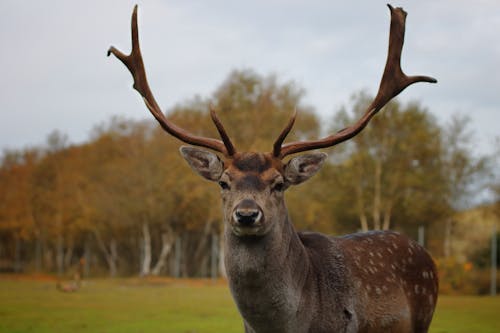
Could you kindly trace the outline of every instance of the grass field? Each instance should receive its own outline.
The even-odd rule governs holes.
[[[179,333],[230,333],[243,332],[241,321],[232,300],[226,285],[221,281],[215,282],[204,280],[141,280],[137,279],[95,280],[87,281],[83,288],[75,293],[64,293],[57,291],[53,280],[43,280],[0,278],[0,332],[17,333],[32,332],[41,333],[52,332],[139,333],[156,332]],[[439,299],[437,312],[432,325],[431,333],[496,333],[500,332],[500,297],[478,297],[444,296]]]

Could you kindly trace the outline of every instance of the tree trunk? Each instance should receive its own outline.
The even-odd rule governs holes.
[[[195,252],[194,258],[194,262],[201,267],[202,267],[202,265],[198,264],[203,262],[207,256],[207,249],[208,241],[210,237],[210,232],[212,224],[213,223],[207,222],[204,227],[201,237],[201,238],[197,245]]]
[[[175,251],[173,274],[175,278],[179,278],[181,273],[181,262],[182,242],[182,234],[176,238],[175,243]]]
[[[37,233],[35,243],[35,270],[37,273],[41,271],[42,267],[42,244],[39,233]]]
[[[357,205],[358,215],[360,223],[361,229],[364,233],[365,232],[369,230],[367,218],[364,209],[364,204],[363,191],[360,180],[355,186],[357,199],[356,201]]]
[[[84,245],[84,252],[83,261],[84,259],[83,266],[83,278],[88,279],[90,275],[90,265],[91,255],[90,240],[87,236]]]
[[[161,236],[162,242],[162,246],[160,254],[156,264],[152,271],[152,275],[158,276],[161,272],[161,271],[165,266],[167,262],[167,258],[170,251],[172,247],[173,239],[172,234],[171,236],[171,231],[164,231]]]
[[[46,271],[53,272],[54,270],[54,256],[52,248],[50,246],[46,246],[46,249],[43,254],[44,262],[44,266]]]
[[[73,240],[70,238],[68,241],[66,248],[66,250],[64,256],[64,267],[69,268],[71,265],[71,260],[72,262],[74,243],[73,245]]]
[[[211,237],[211,250],[210,271],[210,275],[212,279],[216,279],[217,277],[217,264],[219,248],[219,239],[218,234],[214,232]]]
[[[219,275],[222,277],[227,279],[227,273],[225,268],[224,259],[225,254],[224,247],[224,240],[223,231],[221,231],[221,234],[223,235],[219,235],[218,240],[219,238],[219,250],[218,252],[219,256],[218,260],[219,266],[218,264],[219,271]],[[221,228],[222,230],[225,228]]]
[[[392,205],[393,204],[389,203],[384,213],[384,216],[382,229],[385,230],[389,230],[390,226],[391,219],[392,215]]]
[[[380,230],[381,228],[381,187],[382,165],[380,159],[375,159],[375,163],[374,186],[373,210],[372,214],[373,220],[374,230]]]
[[[105,258],[107,265],[108,263],[109,272],[111,277],[115,277],[117,272],[117,260],[118,256],[117,251],[117,245],[116,241],[113,237],[110,242],[109,249],[104,242],[98,230],[93,230],[94,234],[96,238],[98,245]]]
[[[189,253],[188,253],[190,241],[191,239],[190,234],[191,233],[188,232],[184,233],[184,235],[182,245],[180,248],[181,257],[180,264],[180,277],[184,277],[185,278],[189,276],[188,268],[189,260]]]
[[[110,242],[110,276],[114,278],[117,274],[117,265],[118,255],[117,246],[117,242],[113,237]]]
[[[56,257],[57,273],[60,278],[63,275],[64,271],[64,241],[61,232],[57,235],[56,246]]]
[[[21,265],[22,267],[21,260],[21,255],[22,241],[19,236],[15,236],[15,244],[14,263],[14,272],[18,273],[21,272]]]
[[[142,225],[143,247],[143,257],[141,271],[140,275],[142,276],[146,276],[150,274],[151,270],[151,263],[152,259],[151,250],[151,237],[148,223],[146,222],[145,221]]]
[[[445,228],[443,244],[443,253],[445,258],[448,258],[451,254],[451,243],[452,233],[453,221],[451,218],[447,218],[445,222]]]

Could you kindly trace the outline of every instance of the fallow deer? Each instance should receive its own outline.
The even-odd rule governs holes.
[[[243,318],[245,332],[377,332],[420,333],[428,331],[437,300],[438,278],[435,265],[426,250],[404,235],[390,231],[378,231],[353,234],[341,237],[332,237],[317,233],[298,233],[291,222],[284,200],[284,190],[306,181],[320,169],[327,155],[321,152],[308,153],[294,157],[285,163],[284,158],[295,153],[334,146],[358,134],[384,105],[408,86],[417,82],[437,82],[434,78],[423,76],[407,76],[401,71],[400,60],[404,38],[406,11],[389,6],[391,17],[388,57],[377,95],[361,118],[353,125],[323,139],[283,144],[295,121],[295,113],[275,141],[271,152],[240,152],[236,150],[214,110],[210,110],[212,119],[220,135],[221,140],[194,135],[172,123],[163,113],[154,98],[147,81],[139,44],[136,6],[132,16],[132,51],[128,56],[111,46],[107,55],[113,54],[128,68],[134,79],[134,87],[141,95],[147,107],[165,131],[187,144],[208,148],[223,155],[223,160],[217,154],[197,148],[184,146],[179,151],[194,170],[203,177],[220,185],[225,229],[225,263],[231,293]]]

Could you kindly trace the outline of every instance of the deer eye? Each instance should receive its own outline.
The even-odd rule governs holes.
[[[278,182],[274,184],[272,188],[272,191],[278,192],[282,192],[284,190],[285,186],[283,182]]]
[[[222,190],[229,190],[230,188],[229,184],[228,183],[223,181],[219,181],[218,183]]]

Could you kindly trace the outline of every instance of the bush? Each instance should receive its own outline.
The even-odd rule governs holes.
[[[436,260],[440,281],[440,293],[448,295],[466,294],[473,295],[484,295],[490,293],[491,270],[487,268],[481,268],[471,262],[462,263],[453,258],[442,258],[437,260]],[[497,286],[500,286],[500,277],[497,273]]]

